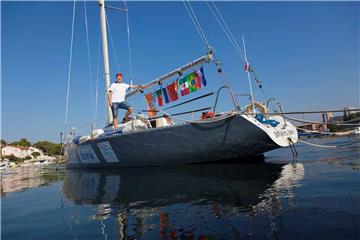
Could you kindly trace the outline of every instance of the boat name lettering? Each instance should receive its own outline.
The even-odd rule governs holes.
[[[295,133],[293,132],[295,131],[288,129],[290,130],[276,131],[274,133],[277,138],[279,137],[288,136],[289,136]]]
[[[92,153],[86,152],[88,153],[81,153],[81,158],[84,160],[95,160],[95,159]]]
[[[78,152],[80,159],[82,163],[98,163],[99,161],[99,160],[96,155],[91,145],[84,145],[86,146],[81,146],[78,150]]]

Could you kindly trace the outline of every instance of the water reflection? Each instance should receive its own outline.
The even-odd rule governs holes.
[[[232,164],[220,165],[214,164],[153,168],[94,171],[71,170],[66,173],[63,189],[64,196],[71,202],[81,205],[88,204],[96,206],[96,213],[90,218],[101,223],[101,230],[105,240],[109,231],[106,226],[107,219],[115,219],[117,228],[117,238],[122,239],[136,239],[140,237],[155,239],[200,239],[237,238],[244,235],[251,236],[252,232],[251,227],[242,230],[240,226],[251,226],[245,221],[251,221],[252,216],[259,214],[266,214],[270,224],[269,231],[272,237],[276,237],[277,233],[276,221],[277,213],[281,208],[283,196],[291,206],[294,195],[293,190],[304,176],[304,168],[302,164],[267,164]],[[228,224],[233,220],[235,224]],[[221,225],[225,220],[226,224]],[[228,225],[231,229],[226,229]]]
[[[12,168],[5,171],[1,171],[0,175],[1,183],[1,197],[5,197],[8,193],[25,190],[29,188],[37,187],[46,185],[56,181],[62,180],[63,176],[62,171],[55,171],[55,166],[48,166],[44,167],[36,166],[21,166],[16,168]]]

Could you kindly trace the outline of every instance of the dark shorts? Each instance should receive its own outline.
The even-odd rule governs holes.
[[[111,109],[112,109],[113,118],[116,118],[118,114],[118,110],[119,108],[122,109],[128,110],[131,106],[125,101],[123,102],[118,102],[112,103]]]

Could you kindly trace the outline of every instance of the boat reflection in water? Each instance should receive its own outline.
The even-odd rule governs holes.
[[[298,185],[304,174],[303,164],[281,164],[263,163],[261,164],[210,164],[133,169],[118,169],[114,171],[86,170],[71,170],[66,173],[63,189],[65,197],[73,203],[82,205],[87,204],[96,205],[96,214],[91,218],[101,221],[103,233],[106,237],[104,220],[108,218],[116,219],[119,239],[145,237],[143,238],[179,239],[219,238],[224,237],[228,239],[238,235],[251,234],[252,229],[246,229],[236,233],[246,221],[257,214],[270,213],[270,222],[276,215],[276,210],[280,208],[281,203],[280,199],[283,195],[290,203],[293,196],[292,189]],[[234,218],[236,223],[229,230],[221,221],[229,221]],[[270,232],[276,232],[275,226],[271,226]]]

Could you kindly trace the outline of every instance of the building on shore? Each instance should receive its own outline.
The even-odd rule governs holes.
[[[344,108],[344,114],[343,118],[345,121],[349,119],[352,114],[357,114],[357,111],[354,110],[357,108],[350,106],[348,106]]]
[[[331,118],[333,118],[333,113],[331,112],[326,112],[322,113],[322,116],[324,124],[323,128],[326,129],[328,129],[328,126],[327,126],[330,121]]]
[[[312,124],[307,124],[298,126],[297,125],[298,129],[303,130],[318,131],[321,132],[328,131],[327,124],[322,124],[310,123]]]
[[[25,147],[6,145],[8,146],[2,147],[1,152],[1,156],[4,157],[12,155],[19,158],[24,158],[29,157],[34,158],[33,153],[37,152],[39,156],[44,156],[43,152],[39,149],[32,147]]]

